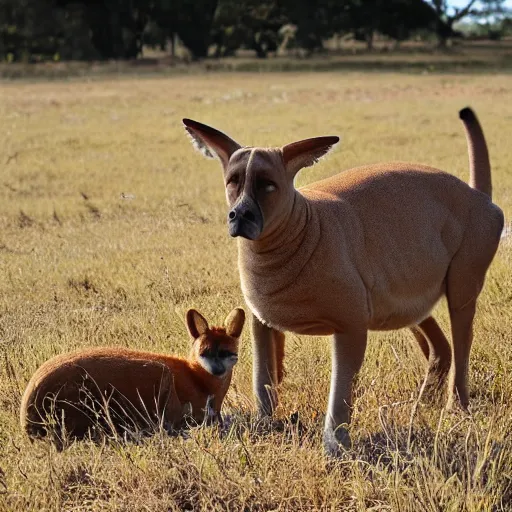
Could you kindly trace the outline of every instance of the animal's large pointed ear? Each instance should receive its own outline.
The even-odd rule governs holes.
[[[242,146],[223,133],[209,126],[189,119],[182,119],[185,127],[192,140],[194,147],[207,157],[212,158],[216,155],[221,161],[224,168],[226,168],[232,154]]]
[[[339,142],[339,137],[335,136],[328,136],[324,137],[320,137],[307,139],[292,143],[282,147],[282,152],[284,164],[287,171],[294,176],[300,169],[314,165],[320,158],[327,154],[334,145]]]
[[[193,339],[197,339],[208,330],[208,324],[206,320],[200,313],[193,309],[187,311],[186,317],[187,327],[190,334]]]
[[[237,338],[239,338],[241,334],[244,325],[245,319],[245,313],[243,309],[239,308],[233,309],[226,318],[224,324],[226,329],[226,333],[230,336]]]

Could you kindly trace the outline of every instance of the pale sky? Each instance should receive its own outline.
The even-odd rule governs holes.
[[[463,7],[467,5],[468,4],[468,0],[449,0],[449,5],[456,7]],[[512,0],[507,0],[504,5],[508,7],[508,8],[512,8]]]

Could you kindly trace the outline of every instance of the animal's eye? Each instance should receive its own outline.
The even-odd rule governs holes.
[[[261,179],[257,181],[257,187],[259,191],[262,191],[266,193],[270,193],[276,190],[277,188],[276,184],[273,182],[269,180],[263,179]]]
[[[228,358],[234,356],[236,356],[236,354],[230,351],[226,350],[219,350],[218,355],[222,358]]]
[[[227,182],[227,186],[232,185],[238,185],[239,181],[239,177],[238,174],[234,174],[228,178]]]

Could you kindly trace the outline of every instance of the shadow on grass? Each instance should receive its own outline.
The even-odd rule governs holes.
[[[449,428],[432,429],[426,426],[412,427],[395,425],[393,421],[381,425],[382,429],[364,436],[354,437],[352,447],[339,459],[326,459],[328,469],[333,470],[343,470],[353,466],[360,466],[363,472],[372,480],[374,473],[398,473],[407,478],[417,478],[421,471],[431,475],[433,481],[448,481],[454,477],[466,486],[486,490],[499,490],[503,503],[512,503],[512,475],[509,471],[512,463],[512,439],[507,434],[501,442],[492,438],[495,432],[479,429],[470,418],[466,416]],[[233,417],[227,427],[238,431],[238,437],[242,437],[243,432],[248,432],[250,443],[255,444],[265,439],[272,440],[278,444],[294,444],[302,447],[318,448],[321,444],[322,425],[320,419],[316,422],[303,423],[296,412],[285,420],[257,420],[249,415],[245,415]]]
[[[445,426],[436,430],[424,425],[414,427],[400,425],[391,418],[381,419],[381,429],[366,435],[353,436],[353,446],[339,459],[326,459],[327,467],[333,469],[348,465],[359,465],[369,477],[375,472],[406,474],[419,471],[437,472],[445,481],[454,478],[473,486],[495,488],[498,482],[503,498],[512,501],[512,475],[509,470],[512,465],[512,437],[506,432],[502,441],[493,438],[503,433],[478,427],[469,416],[465,416],[449,427]],[[248,452],[261,443],[294,446],[300,449],[321,449],[322,437],[322,417],[302,422],[297,412],[283,419],[259,418],[249,412],[237,412],[232,415],[225,415],[221,424],[204,422],[199,424],[191,420],[186,427],[178,430],[167,430],[157,425],[145,430],[128,430],[122,435],[101,430],[101,435],[89,436],[87,440],[99,444],[110,444],[120,446],[126,444],[140,444],[149,436],[178,437],[192,441],[201,449],[204,439],[211,441],[211,435],[227,446],[233,441],[240,443]],[[2,481],[0,472],[0,491]]]

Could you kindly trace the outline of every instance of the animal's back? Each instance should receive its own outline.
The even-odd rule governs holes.
[[[82,436],[93,421],[82,408],[75,406],[90,397],[98,402],[112,398],[113,389],[116,389],[116,399],[122,397],[137,410],[146,410],[148,414],[159,413],[159,408],[165,406],[165,401],[170,398],[174,409],[173,413],[177,413],[178,403],[174,388],[174,376],[186,373],[186,361],[179,358],[146,352],[119,348],[102,348],[81,351],[57,356],[47,361],[34,373],[23,395],[20,416],[21,425],[33,438],[46,435],[45,421],[48,417],[50,404],[48,400],[58,399],[59,409],[65,412],[66,420],[66,429],[73,432],[78,436]],[[169,393],[175,394],[169,397]]]
[[[358,255],[362,278],[369,293],[369,305],[372,329],[392,329],[406,325],[427,314],[444,291],[444,281],[449,265],[467,233],[473,229],[471,212],[477,211],[480,224],[485,225],[491,238],[500,232],[498,209],[486,195],[473,189],[453,175],[428,166],[399,162],[395,163],[371,165],[348,170],[332,177],[306,186],[299,191],[309,199],[324,220],[324,230],[330,233],[328,242],[336,246],[342,239],[349,240],[358,229],[364,242],[364,248]],[[350,225],[346,219],[348,210],[352,215]]]
[[[388,162],[360,166],[343,171],[333,176],[314,182],[299,189],[307,198],[317,192],[354,200],[362,193],[365,201],[368,193],[381,194],[379,193],[394,194],[404,195],[405,190],[407,193],[407,200],[411,200],[417,195],[423,195],[426,190],[433,192],[437,190],[441,196],[450,196],[454,187],[469,193],[472,189],[460,179],[448,173],[427,165],[405,162]],[[423,189],[410,189],[414,185],[423,187]]]

